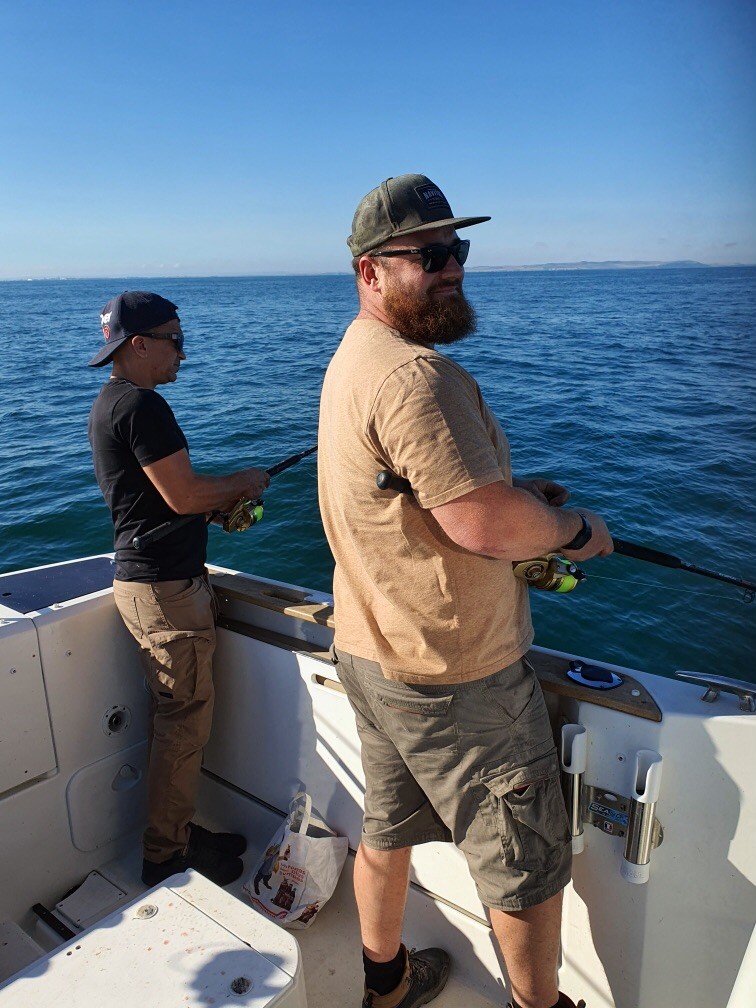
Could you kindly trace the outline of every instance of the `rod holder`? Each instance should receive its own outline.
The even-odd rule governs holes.
[[[581,853],[584,848],[584,837],[582,808],[583,780],[587,758],[587,733],[585,727],[579,724],[566,724],[562,726],[561,741],[562,787],[569,818],[572,838],[572,855]]]
[[[648,881],[650,870],[650,858],[653,842],[655,819],[655,810],[660,791],[662,772],[662,757],[658,752],[646,749],[637,750],[634,783],[630,799],[629,819],[621,868],[621,875],[626,881],[636,884],[642,884]]]

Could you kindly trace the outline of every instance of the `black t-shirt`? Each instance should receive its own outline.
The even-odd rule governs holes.
[[[132,539],[178,517],[165,501],[144,472],[143,467],[189,447],[167,401],[155,391],[138,387],[124,379],[111,379],[101,390],[91,409],[89,420],[89,437],[92,448],[96,478],[111,512],[115,530],[116,576],[119,580],[149,582],[184,579],[198,576],[204,572],[207,542],[207,529],[204,518],[200,515],[158,540],[137,551],[132,544]]]

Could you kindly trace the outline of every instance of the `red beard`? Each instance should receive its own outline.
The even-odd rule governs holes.
[[[451,344],[461,340],[476,330],[476,318],[474,310],[465,297],[460,287],[456,296],[435,298],[427,294],[420,295],[411,289],[393,284],[383,295],[383,306],[394,327],[406,338],[426,345]]]

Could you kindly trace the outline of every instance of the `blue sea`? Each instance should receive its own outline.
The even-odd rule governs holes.
[[[469,272],[464,284],[479,316],[479,333],[449,351],[476,377],[512,443],[514,470],[521,475],[549,475],[570,487],[573,501],[604,514],[613,533],[717,571],[756,581],[756,267],[538,272]],[[0,450],[0,573],[112,550],[112,526],[92,473],[87,434],[88,410],[108,372],[85,367],[101,340],[98,314],[105,301],[125,288],[156,290],[178,304],[189,353],[176,383],[162,388],[187,436],[195,469],[214,474],[253,464],[267,467],[315,443],[319,392],[326,366],[356,308],[356,296],[351,275],[0,282],[0,371],[2,399]],[[588,580],[569,595],[531,591],[538,644],[669,676],[677,669],[716,673],[756,681],[756,604],[744,604],[742,590],[694,575],[616,556],[587,563]],[[313,456],[275,479],[267,493],[264,522],[241,535],[210,529],[211,562],[329,592],[333,565],[318,516],[315,460]]]

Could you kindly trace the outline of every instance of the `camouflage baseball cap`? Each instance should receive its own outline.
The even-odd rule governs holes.
[[[454,217],[447,199],[438,187],[424,175],[407,174],[394,178],[387,179],[365,196],[358,206],[353,219],[352,232],[347,242],[354,258],[376,248],[392,237],[406,235],[431,228],[449,225],[460,228],[491,220],[490,216],[468,217]]]

